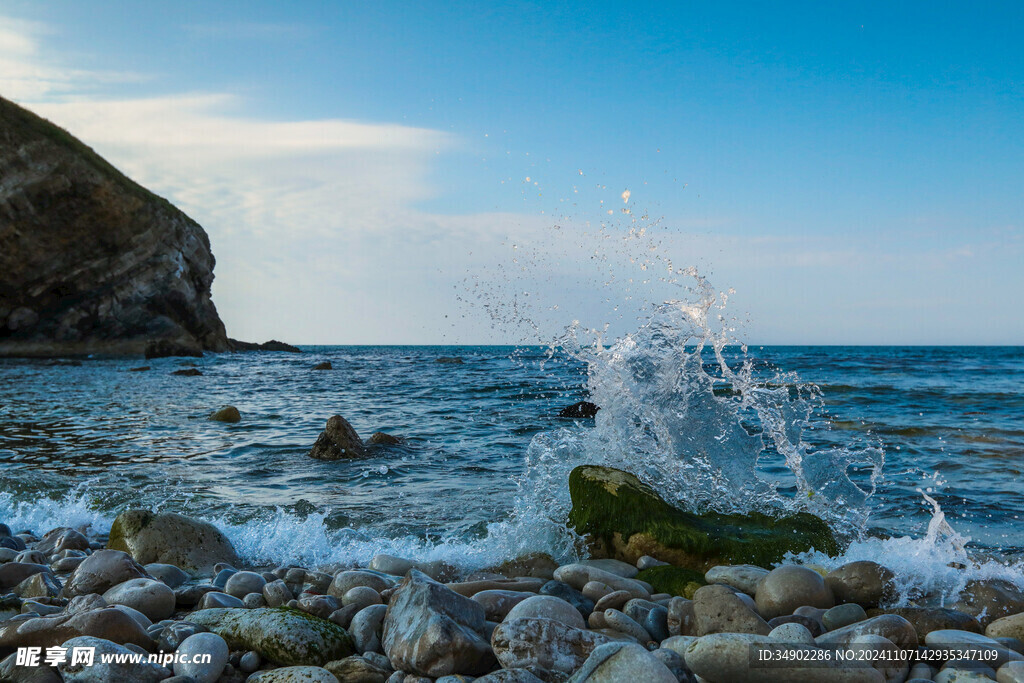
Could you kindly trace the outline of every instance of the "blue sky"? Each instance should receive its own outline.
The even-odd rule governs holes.
[[[134,3],[0,2],[0,94],[14,98],[79,135],[135,178],[178,203],[209,231],[219,263],[214,297],[234,337],[285,337],[301,343],[513,342],[519,317],[542,320],[542,337],[575,319],[619,333],[635,327],[634,303],[674,297],[671,285],[636,271],[638,243],[621,242],[628,230],[649,222],[647,259],[697,267],[720,289],[735,289],[728,309],[744,323],[742,337],[756,343],[1024,343],[1024,141],[1023,6],[1017,3],[601,3],[311,3],[219,2]],[[521,302],[496,328],[479,304]]]

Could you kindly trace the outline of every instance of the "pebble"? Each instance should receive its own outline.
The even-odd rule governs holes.
[[[151,563],[144,566],[145,570],[154,578],[161,581],[171,588],[174,589],[184,585],[189,579],[189,575],[178,567],[169,564],[155,563]]]
[[[361,610],[371,605],[377,605],[382,603],[380,594],[372,588],[367,586],[356,586],[347,591],[343,596],[341,601],[343,606],[354,604]]]
[[[863,607],[856,603],[847,603],[832,608],[824,612],[821,620],[826,629],[830,631],[862,621],[866,619],[867,615]]]
[[[267,583],[263,586],[262,593],[267,606],[272,607],[278,607],[285,604],[294,597],[284,580],[278,579]]]
[[[590,581],[585,584],[580,591],[583,596],[595,602],[608,595],[616,591],[606,584],[599,581]]]
[[[261,659],[258,653],[254,651],[246,651],[241,657],[239,661],[238,669],[244,673],[251,673],[257,670],[261,664]]]
[[[790,622],[778,626],[772,629],[768,634],[769,638],[778,642],[787,643],[796,643],[815,646],[814,636],[806,627],[799,623],[794,622]]]
[[[138,578],[123,582],[109,589],[103,593],[103,599],[110,605],[124,605],[139,611],[152,621],[157,621],[171,616],[175,610],[176,600],[174,592],[170,587],[163,582],[148,578]]]
[[[178,662],[174,663],[174,674],[191,677],[198,683],[216,683],[228,662],[229,654],[228,646],[222,637],[213,633],[201,632],[190,636],[183,641],[176,650],[177,654],[186,656],[190,659],[188,663]],[[209,663],[197,663],[190,661],[200,654],[210,655],[211,659]]]
[[[554,580],[550,580],[542,586],[539,592],[542,595],[548,595],[562,599],[574,606],[580,613],[585,618],[595,609],[595,601],[586,596],[581,592],[562,582]]]
[[[243,606],[248,609],[254,609],[266,606],[266,602],[262,594],[263,593],[253,593],[246,594],[242,599]]]
[[[804,567],[793,565],[788,565],[774,569],[765,576],[758,585],[755,598],[759,613],[763,618],[768,619],[793,613],[796,608],[807,605],[820,608],[831,608],[834,604],[834,599],[831,591],[825,584],[820,574]]]
[[[768,635],[771,630],[769,624],[746,603],[729,587],[722,585],[709,585],[699,588],[694,595],[694,611],[697,635],[701,636],[709,634],[729,632]]]
[[[837,603],[856,603],[866,608],[875,607],[893,593],[893,584],[895,577],[892,571],[872,561],[856,561],[844,565],[828,573],[825,578],[825,583],[832,592]]]
[[[242,598],[251,593],[262,593],[262,590],[267,581],[262,575],[255,572],[247,571],[240,571],[229,576],[225,582],[224,587],[224,592],[237,598]]]
[[[361,654],[368,652],[381,652],[381,634],[383,621],[388,609],[386,605],[373,605],[360,610],[351,620],[348,631],[353,640],[357,651]]]
[[[602,612],[608,609],[618,609],[624,606],[630,600],[634,597],[632,593],[628,591],[614,591],[597,600],[593,610],[597,612]]]
[[[755,595],[760,581],[769,574],[769,570],[753,565],[720,565],[712,568],[705,573],[705,579],[708,584],[722,584],[731,586],[751,596]]]
[[[604,611],[603,615],[607,627],[636,639],[639,643],[643,644],[652,640],[651,636],[646,629],[621,611],[614,609],[609,609]]]
[[[648,555],[644,555],[637,560],[636,567],[639,570],[643,570],[658,566],[667,566],[670,564]]]
[[[503,620],[511,609],[519,603],[534,595],[533,593],[503,590],[486,590],[473,595],[471,599],[484,606],[486,620],[499,621]]]
[[[524,600],[515,605],[508,613],[503,621],[509,621],[522,618],[544,618],[554,620],[573,628],[581,629],[586,628],[586,623],[578,610],[567,602],[557,597],[545,595],[535,595]]]
[[[217,591],[203,593],[196,607],[199,610],[213,608],[239,608],[244,607],[243,601],[236,597]]]

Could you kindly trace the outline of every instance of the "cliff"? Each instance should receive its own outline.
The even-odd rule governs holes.
[[[205,230],[174,206],[127,178],[88,147],[61,128],[0,97],[0,356],[49,356],[91,354],[140,354],[153,341],[163,347],[196,352],[229,350],[229,341],[210,295],[215,262]]]

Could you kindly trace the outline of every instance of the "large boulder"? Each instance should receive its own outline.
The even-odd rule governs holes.
[[[207,235],[197,223],[167,202],[124,176],[87,146],[57,126],[0,97],[0,355],[51,356],[96,353],[143,353],[149,340],[162,339],[196,351],[224,351],[229,347],[224,327],[210,296],[215,262]]]
[[[240,560],[230,541],[221,531],[209,523],[173,513],[154,513],[147,510],[135,509],[124,512],[117,516],[112,526],[107,547],[129,553],[135,560],[143,564],[154,563],[170,564],[195,573],[209,574],[216,563],[238,564]]]
[[[327,420],[325,430],[321,433],[311,449],[309,456],[316,459],[325,460],[333,460],[357,458],[363,457],[367,454],[365,446],[353,427],[341,415],[335,415]]]
[[[486,673],[493,667],[494,657],[487,639],[488,631],[485,621],[485,610],[479,603],[456,593],[417,570],[410,570],[391,597],[383,624],[382,643],[384,651],[395,669],[435,678],[451,674],[466,674],[476,676]]]
[[[266,660],[288,666],[312,665],[317,666],[355,654],[354,644],[345,629],[334,623],[299,610],[281,607],[277,608],[221,608],[201,609],[186,616],[186,621],[203,626],[225,639],[232,650],[253,650]]]
[[[77,612],[64,612],[49,616],[6,621],[0,624],[0,650],[21,647],[55,647],[68,639],[80,636],[90,636],[104,639],[121,644],[132,644],[147,648],[152,647],[152,639],[148,636],[144,627],[124,610],[113,607]]]
[[[744,564],[767,566],[778,563],[786,552],[802,552],[813,548],[831,554],[838,552],[838,544],[825,522],[807,512],[778,518],[758,513],[728,515],[715,513],[694,514],[677,508],[664,501],[655,491],[628,472],[608,467],[585,465],[574,468],[570,475],[569,484],[572,506],[568,522],[576,531],[589,537],[594,553],[616,558],[634,564],[642,556],[649,555],[677,566],[704,572],[717,565]]]

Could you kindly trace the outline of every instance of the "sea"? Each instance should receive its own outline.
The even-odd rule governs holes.
[[[669,302],[636,332],[604,345],[494,346],[304,346],[301,353],[267,352],[209,354],[202,358],[42,360],[0,360],[0,522],[41,533],[62,525],[105,531],[120,510],[136,507],[184,513],[216,523],[252,564],[363,565],[377,552],[424,560],[442,559],[472,570],[527,552],[543,551],[567,561],[586,551],[566,525],[568,472],[578,464],[602,464],[631,470],[675,503],[690,509],[791,511],[804,508],[827,518],[848,547],[841,559],[812,552],[789,559],[832,566],[851,559],[874,559],[894,567],[910,587],[956,592],[968,578],[1002,577],[1024,586],[1024,476],[1024,347],[741,346],[694,333],[694,310]],[[378,430],[399,438],[400,444],[374,446],[362,460],[319,461],[307,456],[328,416],[343,415],[364,439]],[[560,409],[585,399],[602,406],[594,419],[559,418]],[[236,425],[208,420],[210,413],[225,404],[236,405],[243,418]],[[171,374],[193,365],[203,374],[191,377]],[[333,370],[312,369],[327,360]]]

